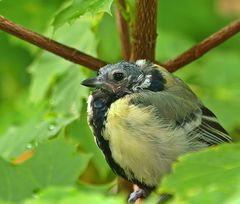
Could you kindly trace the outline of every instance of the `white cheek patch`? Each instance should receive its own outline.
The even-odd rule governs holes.
[[[146,64],[146,60],[144,59],[140,59],[142,60],[138,60],[137,59],[136,64],[141,67],[145,65]]]
[[[147,88],[151,85],[151,81],[152,77],[151,75],[146,75],[145,79],[140,85],[141,88]]]
[[[132,87],[133,91],[141,90],[145,88],[147,88],[151,85],[151,81],[152,77],[151,75],[146,75],[144,80],[140,83],[137,83],[134,87],[133,85],[133,89]],[[141,81],[141,78],[145,77],[142,75],[140,75],[138,79],[138,81]]]

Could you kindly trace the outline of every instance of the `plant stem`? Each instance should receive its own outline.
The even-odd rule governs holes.
[[[0,16],[0,29],[6,32],[26,41],[39,47],[57,55],[65,59],[75,63],[78,64],[88,67],[88,68],[93,70],[97,70],[101,67],[107,64],[107,63],[101,60],[86,54],[74,48],[67,46],[34,32],[27,29],[12,22],[8,20],[2,16]]]
[[[157,24],[157,0],[136,0],[136,14],[134,28],[132,34],[132,40],[133,42],[132,47],[131,60],[144,59],[154,61],[155,57],[155,49],[157,34],[156,30]]]
[[[116,12],[117,24],[118,30],[120,34],[121,44],[121,50],[123,58],[128,61],[130,58],[131,49],[129,33],[128,23],[127,22],[123,16],[121,11],[122,9],[126,9],[126,5],[125,0],[116,0],[117,4]]]
[[[240,20],[236,20],[228,25],[217,32],[208,37],[198,44],[194,46],[177,57],[175,59],[167,61],[166,63],[162,64],[162,66],[166,68],[171,72],[173,72],[182,67],[194,61],[202,56],[215,47],[224,42],[231,37],[239,32],[240,32]]]

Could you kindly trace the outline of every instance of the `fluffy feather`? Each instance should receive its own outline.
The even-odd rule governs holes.
[[[134,63],[122,62],[101,68],[97,77],[85,80],[82,84],[99,88],[91,94],[88,103],[88,111],[89,123],[95,136],[98,145],[102,150],[111,168],[119,175],[138,185],[146,190],[151,190],[158,185],[162,177],[171,170],[171,164],[177,160],[178,156],[188,152],[195,151],[209,146],[232,141],[228,134],[218,122],[216,117],[210,110],[206,108],[198,98],[182,80],[176,77],[163,68],[144,60]],[[115,73],[119,73],[115,79]]]

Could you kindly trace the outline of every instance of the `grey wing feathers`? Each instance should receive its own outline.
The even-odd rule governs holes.
[[[130,103],[136,105],[140,107],[152,106],[155,108],[156,114],[157,116],[165,121],[173,122],[173,120],[179,123],[186,118],[191,114],[199,110],[199,104],[196,102],[191,102],[184,99],[174,94],[168,92],[160,91],[162,92],[158,92],[144,91],[146,92],[136,93],[138,94],[133,94],[131,98]]]
[[[201,134],[201,138],[200,139],[204,142],[205,142],[209,145],[215,145],[217,144],[231,142],[231,138],[227,132],[218,122],[216,117],[210,110],[203,106],[202,108],[201,106],[202,114],[202,120],[201,125],[197,128],[197,132]]]
[[[218,122],[216,117],[210,110],[203,106],[201,102],[194,96],[188,100],[184,97],[174,94],[170,92],[163,92],[145,92],[136,94],[130,101],[130,103],[139,106],[152,106],[156,109],[156,114],[161,120],[166,123],[162,125],[165,125],[174,129],[178,128],[186,131],[190,141],[195,139],[208,145],[213,145],[222,143],[231,142],[231,139],[226,131]]]

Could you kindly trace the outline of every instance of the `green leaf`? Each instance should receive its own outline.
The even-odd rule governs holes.
[[[12,104],[20,94],[27,86],[29,83],[29,77],[27,73],[26,72],[26,68],[32,61],[30,53],[25,49],[23,47],[11,44],[9,40],[9,37],[3,33],[0,33],[0,54],[1,52],[0,59],[0,100],[9,100],[8,105],[10,101]],[[13,57],[14,55],[14,59],[13,61]]]
[[[123,201],[125,201],[123,197],[116,196],[114,197],[110,196],[106,196],[102,194],[94,193],[85,193],[87,192],[82,193],[81,190],[79,191],[75,188],[53,188],[53,187],[45,190],[38,194],[39,195],[35,198],[24,202],[24,204],[50,204],[54,203],[56,204],[77,203],[81,203],[96,204],[94,203],[101,204],[121,204],[126,203]]]
[[[221,203],[236,203],[240,198],[240,173],[240,144],[229,144],[215,147],[199,152],[183,156],[174,167],[173,173],[164,178],[161,184],[160,192],[174,193],[174,199],[171,203],[182,203],[186,204],[191,203],[206,203],[210,204]]]
[[[81,192],[92,193],[100,193],[104,194],[105,193],[109,193],[109,191],[118,185],[117,180],[118,179],[116,179],[111,182],[110,182],[103,184],[91,184],[79,181],[77,185],[77,187]]]
[[[99,25],[97,31],[97,37],[99,42],[98,45],[98,54],[99,58],[111,63],[116,62],[122,59],[121,54],[120,42],[119,35],[116,24],[116,20],[114,16],[104,15],[102,20]]]
[[[94,15],[103,12],[111,13],[110,10],[113,0],[70,0],[65,3],[63,7],[60,11],[59,11],[55,17],[53,23],[53,27],[54,25],[55,29],[61,26],[67,22],[69,22],[75,20],[81,16],[82,16],[87,13],[89,13],[92,15]]]
[[[29,68],[33,78],[30,89],[30,100],[36,103],[42,100],[45,96],[50,87],[56,80],[60,76],[64,73],[69,69],[78,69],[79,67],[78,65],[74,65],[70,62],[63,59],[57,57],[50,53],[45,51],[40,56]],[[83,18],[77,21],[71,25],[65,25],[56,31],[54,35],[54,39],[64,44],[68,44],[68,45],[92,55],[96,57],[96,49],[97,41],[91,29],[92,23],[92,18]],[[77,84],[76,87],[80,87]]]
[[[69,63],[63,60],[59,59],[55,59],[56,57],[52,54],[45,52],[44,52],[37,61],[34,62],[30,67],[30,71],[33,76],[32,79],[33,77],[32,83],[30,89],[30,100],[35,103],[41,101],[45,95],[49,87],[55,78],[63,73],[67,70],[67,65],[69,65]]]
[[[78,116],[81,109],[82,102],[82,98],[86,99],[88,95],[88,88],[85,87],[80,85],[80,82],[87,78],[86,74],[84,72],[83,68],[77,68],[74,66],[68,68],[68,70],[61,80],[54,88],[53,93],[51,99],[51,104],[56,112],[66,114],[70,114]]]
[[[7,160],[14,159],[27,150],[37,148],[38,144],[47,139],[54,136],[64,127],[76,119],[76,116],[72,116],[64,117],[52,115],[49,113],[43,113],[41,112],[37,114],[30,120],[25,124],[21,126],[17,127],[11,127],[5,134],[0,137],[0,155]]]
[[[108,164],[107,164],[102,152],[100,150],[94,140],[94,137],[88,125],[87,121],[87,117],[86,102],[82,109],[81,113],[81,117],[79,119],[75,121],[67,127],[67,135],[79,143],[80,146],[84,151],[93,153],[93,156],[92,161],[96,167],[98,171],[99,175],[91,176],[93,177],[97,180],[99,180],[99,176],[100,176],[101,179],[105,179],[109,173],[109,168]]]
[[[15,201],[19,201],[25,198],[30,197],[37,191],[48,186],[64,186],[73,185],[77,180],[79,176],[83,173],[86,168],[91,157],[91,155],[87,154],[78,154],[75,148],[65,143],[62,136],[58,138],[50,141],[40,146],[34,152],[33,157],[24,163],[20,165],[14,165],[9,163],[2,159],[0,159],[1,166],[0,171],[1,182],[0,189],[0,199],[5,200]]]

